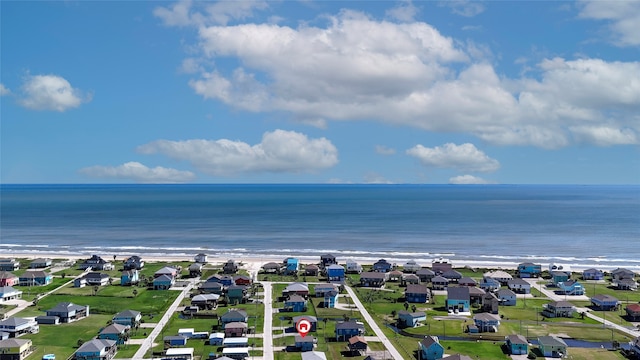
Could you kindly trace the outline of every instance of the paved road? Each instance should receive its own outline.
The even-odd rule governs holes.
[[[263,335],[264,333],[263,342],[263,359],[268,360],[273,360],[274,356],[272,328],[273,313],[272,294],[272,283],[264,281],[260,283],[263,285],[264,293],[264,326]]]
[[[403,360],[403,357],[397,350],[383,332],[368,312],[355,293],[351,287],[345,285],[345,288],[351,297],[352,301],[358,308],[360,312],[369,325],[372,329],[376,335],[384,345],[390,354],[393,359],[398,360]]]
[[[163,316],[156,326],[151,332],[149,336],[145,338],[137,352],[134,354],[133,359],[142,359],[148,351],[152,347],[155,340],[161,332],[163,328],[168,322],[170,318],[176,310],[184,298],[187,296],[194,285],[194,281],[192,279],[188,284],[181,292],[176,299],[168,309]]]

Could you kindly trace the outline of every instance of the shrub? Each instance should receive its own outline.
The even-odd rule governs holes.
[[[534,352],[530,352],[527,357],[529,359],[536,359],[537,357],[537,356]]]

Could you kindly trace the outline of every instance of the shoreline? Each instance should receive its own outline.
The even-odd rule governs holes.
[[[247,264],[249,268],[258,268],[269,262],[281,262],[288,257],[297,257],[302,264],[320,263],[320,256],[287,254],[253,255],[232,256],[209,254],[203,251],[208,257],[207,264],[223,264],[230,259]],[[543,271],[547,269],[551,263],[531,261],[517,261],[462,260],[454,258],[450,260],[454,268],[462,268],[466,267],[488,269],[515,270],[520,262],[531,262],[542,265]],[[39,258],[49,258],[53,260],[60,260],[64,259],[79,260],[86,259],[91,256],[84,253],[69,254],[65,253],[42,251],[9,251],[5,253],[0,257],[21,258],[31,260]],[[116,260],[121,261],[132,255],[137,255],[147,262],[193,262],[197,253],[189,254],[145,254],[133,252],[127,255],[116,254]],[[618,268],[626,268],[640,274],[640,265],[634,266],[628,266],[628,264],[620,264],[620,266],[606,265],[595,263],[587,263],[581,264],[558,262],[552,264],[561,264],[569,267],[572,272],[577,272],[592,268],[608,271]],[[400,267],[409,260],[414,260],[424,268],[430,267],[432,259],[424,259],[419,260],[413,257],[397,257],[389,256],[384,258],[388,261],[395,263]],[[371,265],[379,259],[354,256],[340,256],[335,254],[339,264],[343,264],[348,260],[354,260],[362,265]],[[102,257],[108,261],[114,258],[112,253],[96,251],[95,254]]]

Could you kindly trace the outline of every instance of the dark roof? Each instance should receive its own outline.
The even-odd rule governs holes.
[[[102,351],[105,347],[112,347],[116,345],[116,341],[112,340],[104,339],[94,339],[84,343],[76,352],[77,353],[91,352],[93,353]]]
[[[0,279],[12,279],[17,278],[19,277],[10,272],[5,271],[1,271],[0,274]]]
[[[498,296],[516,296],[515,292],[509,289],[501,289],[497,291]]]
[[[246,318],[247,317],[247,313],[245,310],[239,309],[231,309],[226,313],[224,314],[220,317],[239,316]]]
[[[298,295],[291,295],[286,302],[306,302],[306,301],[302,296]]]
[[[561,338],[554,336],[540,336],[538,339],[540,345],[553,346],[564,346],[566,347],[567,345]]]
[[[101,334],[118,334],[123,332],[129,328],[129,326],[122,325],[120,324],[114,323],[104,328],[100,333]]]
[[[50,312],[61,312],[80,311],[86,309],[86,306],[77,305],[70,302],[62,302],[57,304],[54,308],[47,310]]]
[[[618,299],[612,296],[604,294],[598,294],[594,296],[591,298],[600,301],[608,301],[606,302],[614,301],[618,302]]]
[[[136,317],[141,314],[139,311],[131,310],[125,310],[118,313],[113,317],[116,318],[132,318]]]
[[[421,342],[424,347],[428,348],[432,346],[433,344],[437,344],[441,346],[437,337],[428,335],[430,336],[425,336],[425,337]]]
[[[371,279],[386,279],[387,275],[386,273],[378,272],[364,272],[360,274],[360,278]]]
[[[416,294],[428,294],[428,290],[426,286],[427,285],[413,284],[408,284],[406,288],[405,293]]]
[[[528,345],[528,341],[524,336],[516,334],[511,334],[513,335],[508,335],[506,338],[513,344],[523,344]]]
[[[299,335],[295,335],[295,343],[314,343],[316,339],[312,336],[306,336],[304,337]]]
[[[510,286],[513,285],[517,285],[526,286],[530,285],[528,282],[520,278],[516,278],[514,279],[508,280],[507,284]]]
[[[88,279],[104,279],[109,278],[109,275],[105,273],[95,272],[89,272],[91,273],[87,273],[84,277]]]
[[[449,281],[448,279],[442,276],[436,276],[431,279],[432,283],[448,283]]]
[[[470,299],[469,288],[464,286],[460,286],[462,287],[448,287],[447,290],[447,299],[454,300],[468,300]]]
[[[403,315],[408,315],[414,318],[419,317],[425,317],[426,315],[426,313],[422,311],[412,312],[410,312],[405,310],[402,310],[398,311],[398,316]]]
[[[364,330],[364,324],[356,322],[355,320],[349,320],[351,321],[346,321],[338,322],[336,325],[336,330],[343,329],[352,329],[356,328]]]
[[[298,321],[302,319],[306,319],[310,322],[312,323],[317,322],[317,318],[315,316],[307,315],[303,315],[299,316],[296,316],[292,318],[294,324],[298,322]]]
[[[422,268],[416,272],[416,274],[421,275],[435,275],[435,272],[430,269],[426,268]]]
[[[455,270],[451,269],[452,270],[448,270],[443,273],[442,276],[446,278],[454,278],[458,279],[462,278],[462,274],[459,272]]]

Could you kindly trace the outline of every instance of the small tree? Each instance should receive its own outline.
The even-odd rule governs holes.
[[[96,284],[93,288],[93,294],[94,296],[98,294],[97,293],[99,289],[99,288]]]
[[[415,313],[417,308],[415,304],[414,303],[411,307],[413,313],[414,312]]]
[[[80,339],[78,339],[77,342],[77,346],[79,347],[83,345],[84,344],[84,340]]]
[[[138,293],[137,289],[133,289],[133,293],[132,291],[134,297],[136,297]]]
[[[409,307],[409,303],[406,301],[405,300],[404,306],[405,310],[408,310]]]

